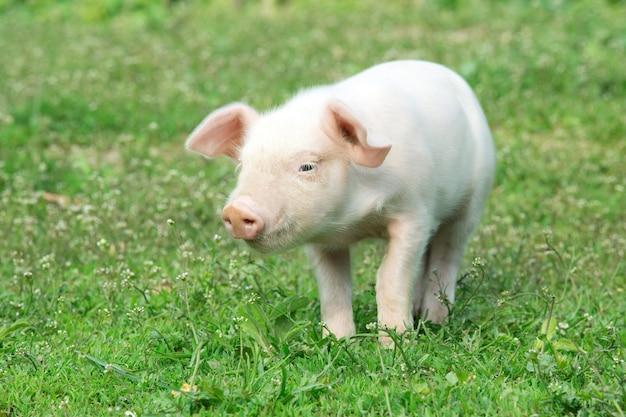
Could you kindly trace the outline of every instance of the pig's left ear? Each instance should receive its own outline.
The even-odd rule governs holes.
[[[240,148],[243,146],[243,138],[247,129],[258,117],[257,111],[245,104],[239,103],[234,103],[216,110],[207,116],[195,129],[186,140],[185,145],[187,149],[194,151],[211,158],[221,155],[227,155],[238,162]]]
[[[337,100],[333,100],[328,103],[322,118],[322,128],[327,135],[339,145],[346,148],[351,160],[357,164],[372,168],[380,166],[383,162],[391,148],[391,143],[386,137],[371,131],[357,118],[345,104]]]

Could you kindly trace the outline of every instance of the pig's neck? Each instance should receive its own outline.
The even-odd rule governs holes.
[[[343,201],[325,218],[321,228],[309,241],[315,243],[340,247],[347,246],[359,240],[370,237],[387,238],[387,227],[390,217],[390,208],[394,207],[394,193],[389,193],[389,188],[383,184],[376,184],[381,177],[368,168],[352,167],[350,178]]]

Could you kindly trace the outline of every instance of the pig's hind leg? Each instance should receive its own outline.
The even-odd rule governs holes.
[[[329,331],[338,338],[355,335],[352,305],[352,284],[350,266],[350,256],[349,249],[337,249],[314,245],[307,245],[306,252],[314,268],[318,285],[322,320],[325,324],[324,334]]]
[[[438,323],[444,322],[448,316],[449,310],[454,301],[457,277],[466,247],[467,243],[480,219],[480,215],[482,211],[482,203],[472,202],[452,221],[442,224],[431,239],[428,251],[424,259],[423,275],[420,284],[421,292],[416,294],[415,307],[420,306],[419,311],[423,319]],[[413,311],[417,313],[417,307]]]

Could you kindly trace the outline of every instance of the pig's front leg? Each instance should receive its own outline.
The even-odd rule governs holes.
[[[376,296],[378,312],[378,324],[384,328],[394,329],[398,332],[413,328],[413,296],[422,262],[423,255],[428,242],[429,228],[418,221],[407,219],[396,219],[388,227],[388,244],[386,254],[378,271],[376,286]],[[381,342],[385,345],[390,345],[391,339],[384,336]]]
[[[306,251],[315,270],[318,286],[321,310],[321,317],[328,330],[338,338],[354,335],[355,329],[352,307],[352,285],[350,267],[350,256],[349,249],[333,249],[316,245],[307,245]]]

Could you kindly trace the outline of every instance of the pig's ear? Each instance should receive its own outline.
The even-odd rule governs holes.
[[[221,155],[226,155],[237,161],[239,157],[239,151],[243,144],[243,138],[247,129],[258,117],[258,113],[252,108],[247,105],[240,103],[234,103],[216,110],[207,116],[195,129],[186,140],[185,145],[186,148],[211,158]]]
[[[324,114],[322,118],[322,128],[327,135],[342,147],[346,147],[351,160],[360,165],[373,168],[380,166],[383,162],[391,148],[391,142],[385,137],[369,130],[351,111],[345,104],[337,100],[334,100],[328,103]]]

